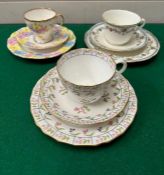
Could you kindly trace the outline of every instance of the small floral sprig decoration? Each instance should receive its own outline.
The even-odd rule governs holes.
[[[32,30],[38,33],[42,33],[48,31],[48,27],[46,26],[40,25],[42,24],[35,23],[31,25],[30,28]]]
[[[81,113],[85,114],[89,111],[91,110],[86,106],[83,106],[79,107],[75,107],[74,110],[75,112],[80,113]]]

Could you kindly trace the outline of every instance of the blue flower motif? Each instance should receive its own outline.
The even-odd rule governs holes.
[[[26,54],[26,52],[19,50],[17,50],[13,53],[17,54],[22,55]]]

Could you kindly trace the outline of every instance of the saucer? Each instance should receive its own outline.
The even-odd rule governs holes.
[[[18,30],[17,33],[16,37],[18,42],[19,42],[19,44],[30,49],[39,49],[37,50],[43,49],[54,48],[59,46],[65,42],[68,38],[68,36],[69,32],[67,28],[59,25],[55,25],[54,37],[52,41],[48,42],[49,43],[40,44],[36,42],[35,42],[33,33],[28,27],[24,27]]]
[[[91,29],[90,34],[91,42],[92,40],[93,44],[103,49],[114,51],[119,51],[117,52],[126,51],[132,51],[137,50],[145,46],[147,42],[147,38],[143,30],[139,30],[134,33],[130,41],[127,43],[123,45],[114,45],[110,44],[105,36],[109,35],[108,32],[108,26],[104,23],[100,23],[95,26],[95,27]]]
[[[80,127],[75,125],[71,125],[60,120],[51,114],[45,107],[40,97],[40,84],[41,80],[39,80],[33,89],[32,94],[30,99],[31,107],[31,112],[33,116],[35,123],[42,131],[42,132],[56,140],[65,143],[77,146],[94,146],[110,142],[115,139],[121,135],[126,131],[133,121],[135,117],[137,110],[137,99],[134,91],[130,84],[129,83],[130,89],[130,97],[128,102],[126,106],[122,112],[117,116],[111,120],[104,123],[92,125],[87,127]]]
[[[75,45],[76,41],[76,37],[72,31],[70,30],[68,30],[68,34],[69,38],[68,38],[67,42],[64,43],[61,47],[56,50],[53,49],[55,48],[41,50],[37,52],[31,51],[33,50],[28,50],[21,46],[17,40],[16,38],[18,33],[17,32],[17,31],[11,34],[7,41],[7,46],[8,48],[11,52],[12,53],[17,56],[28,59],[44,59],[56,57],[68,51]]]
[[[143,31],[144,31],[147,37],[147,44],[142,48],[138,50],[129,52],[115,52],[99,48],[100,47],[95,46],[92,42],[90,38],[90,32],[94,26],[91,29],[85,33],[85,43],[88,48],[93,48],[97,49],[102,50],[107,53],[115,60],[119,60],[120,58],[124,58],[128,63],[132,63],[144,61],[148,60],[155,56],[158,52],[160,48],[160,45],[158,39],[150,32],[144,29]],[[95,26],[99,24],[99,23],[95,25]]]
[[[80,125],[85,125],[98,123],[103,122],[110,120],[116,116],[123,110],[125,106],[128,101],[129,95],[129,86],[127,81],[121,74],[117,73],[116,73],[108,87],[104,95],[101,99],[96,102],[89,104],[85,104],[85,105],[79,102],[72,100],[69,93],[62,84],[59,77],[57,72],[56,67],[48,71],[48,72],[44,77],[43,81],[41,83],[41,90],[40,95],[43,102],[45,106],[50,113],[58,118],[68,122]]]

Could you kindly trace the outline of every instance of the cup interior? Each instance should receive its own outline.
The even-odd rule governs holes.
[[[26,20],[38,22],[40,21],[44,21],[54,18],[56,16],[56,12],[50,9],[42,8],[36,8],[38,9],[34,9],[27,11],[24,15],[24,17]]]
[[[113,75],[115,71],[115,63],[105,54],[100,56],[96,55],[96,51],[84,52],[80,52],[80,49],[77,49],[77,51],[72,51],[76,54],[74,55],[70,54],[72,53],[67,53],[64,57],[59,60],[57,66],[58,71],[61,77],[67,81],[77,85],[86,86],[92,86],[100,84],[105,82],[109,80]],[[79,52],[80,53],[75,53],[75,52]]]
[[[107,10],[109,11],[105,11],[102,15],[103,18],[105,22],[106,22],[113,25],[120,26],[129,26],[138,24],[141,20],[141,17],[137,14],[133,12],[125,10]]]

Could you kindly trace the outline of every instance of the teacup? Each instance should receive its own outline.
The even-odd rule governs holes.
[[[60,24],[61,26],[64,22],[64,18],[63,15],[59,14],[53,10],[52,9],[44,8],[35,8],[37,9],[32,9],[24,13],[24,17],[26,25],[29,27],[34,34],[34,39],[36,42],[41,44],[46,43],[52,40],[54,36],[54,24],[57,23],[56,20],[58,18],[60,18]]]
[[[103,20],[106,22],[108,30],[105,36],[108,42],[109,42],[114,45],[122,45],[126,43],[130,40],[132,36],[135,31],[141,28],[145,25],[145,19],[142,18],[137,14],[133,12],[125,10],[107,10],[109,11],[105,11],[102,15]]]
[[[61,80],[62,83],[71,95],[70,96],[72,99],[77,101],[81,103],[91,103],[95,102],[101,98],[104,95],[105,91],[109,84],[116,71],[116,65],[119,63],[123,64],[122,65],[121,69],[117,71],[121,73],[126,70],[127,64],[124,60],[119,61],[115,62],[109,55],[103,52],[94,49],[90,49],[82,48],[81,49],[77,49],[69,52],[65,54],[58,60],[57,65],[57,71]]]

